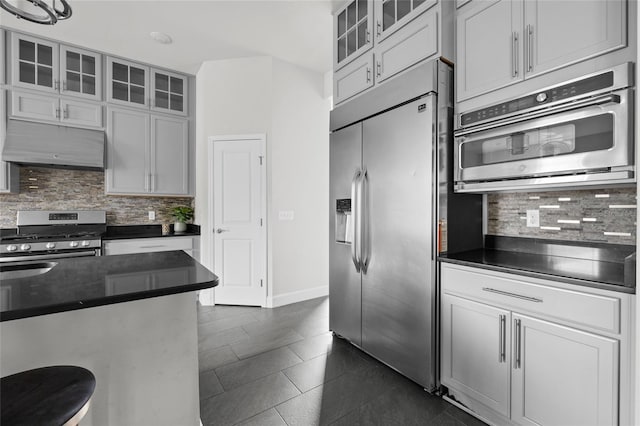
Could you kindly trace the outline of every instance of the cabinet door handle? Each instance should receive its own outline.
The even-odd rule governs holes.
[[[65,80],[63,80],[62,85],[63,89],[61,90],[66,91],[67,91],[67,81]]]
[[[528,58],[527,63],[528,61],[527,72],[531,72],[533,68],[533,26],[531,25],[527,25],[527,34],[528,54]]]
[[[60,108],[56,108],[55,117],[59,119],[61,114],[61,112]]]
[[[515,363],[514,368],[517,369],[521,368],[521,320],[516,318],[515,323]]]
[[[380,61],[376,61],[376,76],[379,77],[381,76],[381,66],[382,66]]]
[[[366,43],[369,43],[370,41],[370,32],[367,28],[366,35]]]
[[[518,294],[505,291],[501,290],[499,290],[487,287],[483,287],[482,290],[488,292],[516,298],[538,303],[542,303],[543,299]]]
[[[371,70],[368,66],[366,69],[366,82],[369,83],[371,82]]]
[[[64,119],[68,119],[69,118],[69,114],[68,105],[63,111],[63,117]]]
[[[60,88],[60,82],[59,80],[55,80],[54,83],[54,90],[59,90]]]
[[[380,37],[382,33],[382,24],[380,20],[377,20],[376,23],[376,31],[377,37]]]
[[[512,72],[513,70],[512,76],[517,78],[518,74],[518,34],[517,32],[513,32],[512,39]]]
[[[502,314],[499,317],[499,363],[506,362],[506,315]]]

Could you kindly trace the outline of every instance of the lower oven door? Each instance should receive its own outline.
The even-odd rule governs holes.
[[[635,182],[632,122],[633,118],[633,92],[628,89],[611,94],[575,102],[560,110],[539,112],[516,119],[504,120],[498,124],[485,126],[457,133],[455,143],[455,171],[456,191],[462,192],[523,189],[533,184],[550,187],[560,187],[582,185],[592,185],[596,182],[609,183]]]

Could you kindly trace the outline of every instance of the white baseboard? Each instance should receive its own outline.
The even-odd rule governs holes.
[[[329,293],[329,286],[320,286],[308,289],[296,291],[268,297],[267,298],[266,308],[273,308],[320,297],[327,296]]]

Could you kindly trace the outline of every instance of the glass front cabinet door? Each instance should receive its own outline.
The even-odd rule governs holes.
[[[40,90],[52,93],[57,93],[59,89],[58,44],[28,36],[13,33],[11,41],[12,53],[12,69],[11,82],[13,86]]]
[[[436,4],[438,0],[383,0],[375,2],[375,7],[376,27],[375,31],[376,35],[376,41],[381,41],[418,15]]]
[[[373,14],[373,0],[353,0],[337,11],[334,16],[334,70],[339,69],[369,49],[373,46],[372,30]]]
[[[161,70],[151,69],[151,84],[151,109],[158,111],[178,114],[183,115],[187,115],[187,77]]]
[[[113,103],[121,104],[130,106],[149,107],[149,95],[148,90],[149,68],[136,63],[109,57],[107,59],[107,101]]]
[[[101,100],[102,82],[101,69],[102,71],[101,55],[93,52],[61,45],[60,48],[60,71],[62,83],[60,89],[62,94],[77,96],[94,100]]]

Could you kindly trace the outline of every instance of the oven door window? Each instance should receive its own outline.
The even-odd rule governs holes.
[[[615,118],[612,113],[598,115],[552,125],[516,131],[509,133],[503,132],[493,136],[471,140],[460,145],[460,157],[462,169],[467,168],[523,160],[558,156],[612,149],[614,142],[614,124]]]

